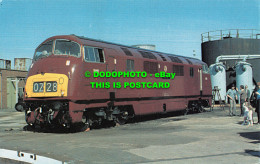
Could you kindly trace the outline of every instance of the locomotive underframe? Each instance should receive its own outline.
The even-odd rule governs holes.
[[[77,124],[79,124],[81,129],[85,129],[96,124],[100,125],[104,120],[109,121],[114,121],[115,123],[124,124],[129,118],[133,118],[135,114],[132,106],[128,105],[114,106],[111,102],[107,104],[107,106],[92,108],[72,109],[73,107],[78,106],[84,107],[87,104],[76,104],[67,100],[59,100],[61,101],[54,100],[50,101],[49,99],[44,101],[30,101],[25,103],[26,107],[25,108],[25,115],[27,124],[31,126],[39,125],[41,127],[53,127],[62,126],[68,128]]]
[[[132,105],[120,105],[116,106],[113,101],[106,104],[108,106],[88,108],[85,108],[86,104],[76,104],[73,102],[66,100],[44,100],[39,101],[30,101],[26,102],[26,106],[25,111],[26,122],[31,126],[50,127],[58,127],[60,126],[68,128],[80,128],[76,130],[83,131],[90,127],[96,125],[100,125],[104,122],[109,121],[117,123],[122,124],[126,123],[128,119],[133,118],[135,115],[134,110]],[[195,100],[189,100],[187,107],[184,111],[186,115],[189,111],[195,112],[203,112],[205,107],[210,106],[210,102],[206,99],[199,99]],[[166,113],[166,103],[162,107],[162,113]],[[78,108],[82,106],[84,108]]]

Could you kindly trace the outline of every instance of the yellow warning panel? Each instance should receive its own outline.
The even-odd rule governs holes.
[[[43,74],[39,74],[28,77],[25,88],[25,96],[28,97],[65,97],[67,96],[68,84],[68,77],[64,74],[49,73],[45,73]]]

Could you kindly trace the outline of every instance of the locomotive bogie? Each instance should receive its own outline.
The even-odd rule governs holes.
[[[70,122],[70,118],[71,119],[68,114],[68,102],[62,101],[39,101],[41,102],[35,101],[31,101],[33,102],[27,102],[26,107],[25,113],[26,121],[29,125],[42,124],[40,125],[50,124],[48,125],[55,124],[62,124],[68,122]]]

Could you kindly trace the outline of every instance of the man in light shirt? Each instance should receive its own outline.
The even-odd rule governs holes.
[[[231,117],[236,115],[236,106],[237,92],[235,89],[235,87],[233,83],[231,90],[230,88],[227,92],[227,97],[231,98],[230,99],[230,103],[229,114]]]

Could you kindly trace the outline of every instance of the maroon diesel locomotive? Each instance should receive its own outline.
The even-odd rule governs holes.
[[[92,39],[73,35],[65,35],[63,36],[56,36],[49,38],[39,45],[35,51],[33,62],[30,68],[25,86],[24,103],[26,117],[26,121],[30,126],[39,125],[43,126],[56,125],[61,125],[67,127],[74,127],[75,124],[83,130],[96,123],[100,123],[105,120],[113,121],[123,124],[130,118],[136,115],[144,115],[158,113],[162,113],[193,108],[200,110],[204,106],[211,106],[211,89],[210,76],[207,65],[198,59],[170,54],[127,46]],[[146,72],[148,77],[94,77],[94,72],[98,73],[105,72],[123,72],[127,75],[130,72]],[[159,76],[155,77],[156,72],[164,74],[165,73],[175,73],[173,77]],[[123,86],[131,83],[133,86]],[[142,87],[137,87],[138,82]],[[110,86],[104,86],[110,83]]]

